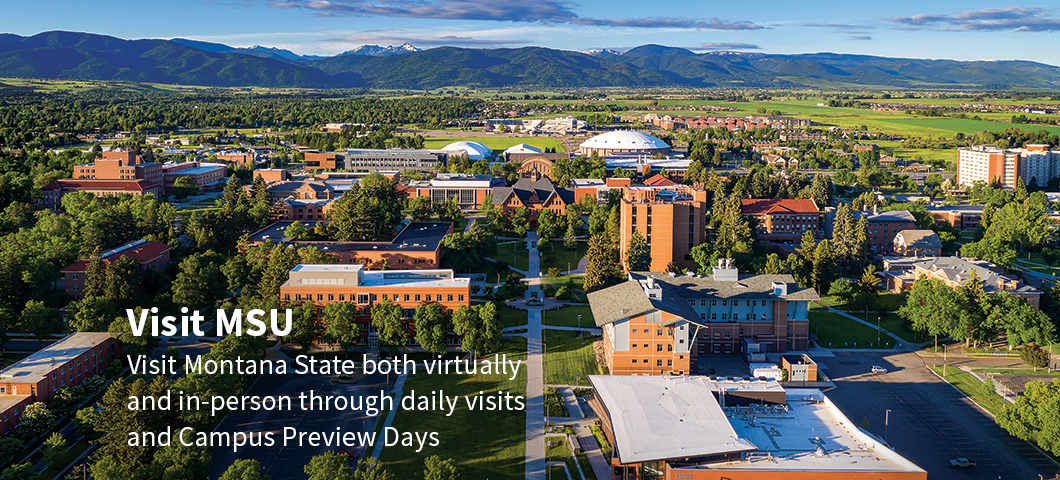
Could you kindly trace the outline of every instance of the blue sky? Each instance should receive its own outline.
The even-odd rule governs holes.
[[[289,49],[302,54],[331,55],[365,44],[399,44],[407,41],[423,49],[443,45],[490,48],[532,45],[572,50],[596,48],[623,49],[651,42],[700,50],[734,50],[773,53],[833,52],[919,58],[980,59],[1022,59],[1060,65],[1060,7],[1042,3],[995,3],[976,1],[933,1],[892,0],[883,2],[829,1],[807,2],[756,1],[528,0],[172,0],[168,2],[115,0],[35,0],[6,0],[0,24],[0,31],[25,35],[51,30],[85,31],[127,38],[188,38],[240,46],[264,45]]]

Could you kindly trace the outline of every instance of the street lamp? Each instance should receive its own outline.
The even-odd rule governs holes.
[[[582,329],[581,324],[582,314],[578,314],[577,317],[578,323],[579,333],[580,335],[581,327]]]
[[[889,442],[888,436],[889,426],[889,413],[892,411],[888,408],[885,412],[885,442]]]
[[[882,317],[878,316],[877,323],[877,348],[879,348],[881,344],[880,343],[880,322],[881,318]]]

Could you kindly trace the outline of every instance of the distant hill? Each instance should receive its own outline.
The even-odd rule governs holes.
[[[567,88],[616,86],[635,87],[741,87],[776,88],[827,87],[947,88],[992,89],[1021,88],[1060,89],[1060,67],[1027,61],[969,61],[908,59],[829,53],[790,55],[735,52],[696,53],[687,49],[657,45],[644,45],[622,52],[604,49],[577,52],[536,47],[489,49],[444,47],[421,50],[409,44],[390,46],[366,45],[333,57],[313,57],[269,47],[236,48],[221,44],[184,39],[164,40],[127,40],[95,34],[53,31],[27,37],[0,33],[0,77],[15,77],[153,82],[190,85],[328,88],[343,87],[430,89],[448,86],[489,87],[513,86]]]
[[[347,55],[387,56],[420,51],[422,50],[406,42],[399,46],[389,45],[384,47],[377,45],[363,45],[357,48],[341,53],[340,56]]]

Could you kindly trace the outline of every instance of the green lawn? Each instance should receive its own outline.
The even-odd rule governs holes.
[[[877,333],[876,329],[866,326],[835,313],[819,311],[810,311],[809,316],[809,333],[817,334],[819,345],[826,348],[881,348],[876,345],[877,339]],[[882,348],[888,348],[893,348],[893,339],[881,334]]]
[[[923,333],[912,330],[910,323],[893,312],[880,317],[880,326],[886,330],[895,334],[905,340],[912,342],[923,342],[929,340]],[[871,319],[874,313],[870,312],[869,317]]]
[[[430,137],[426,138],[424,148],[429,149],[439,149],[451,143],[461,141],[476,142],[481,143],[498,152],[502,151],[510,147],[521,143],[525,143],[543,150],[546,148],[556,148],[558,152],[564,152],[562,143],[558,138],[540,137],[513,137],[498,135],[493,136],[471,137]]]
[[[575,249],[571,250],[567,249],[561,241],[552,241],[540,248],[541,258],[541,269],[543,273],[547,273],[548,269],[552,267],[556,267],[563,271],[569,271],[578,269],[578,262],[586,255],[587,249],[587,242],[581,241],[577,242]]]
[[[524,337],[513,337],[511,338],[502,339],[500,347],[497,351],[490,353],[488,357],[492,359],[494,354],[507,355],[507,360],[516,361],[522,361],[527,359],[527,339]]]
[[[589,426],[598,444],[605,459],[610,463],[612,455],[612,450],[611,446],[602,430],[602,426],[594,425]]]
[[[438,432],[440,446],[426,447],[418,453],[412,448],[398,446],[384,447],[381,457],[381,463],[399,479],[421,478],[426,456],[435,455],[453,459],[462,469],[464,478],[488,478],[492,480],[519,480],[525,477],[525,441],[526,419],[525,412],[520,410],[470,411],[462,401],[450,417],[435,411],[398,411],[392,426],[401,432]],[[516,380],[508,381],[507,376],[491,375],[437,375],[419,374],[409,376],[404,388],[406,395],[414,389],[419,394],[442,390],[448,395],[473,396],[484,390],[487,396],[502,391],[525,397],[526,373],[522,368]]]
[[[980,405],[996,416],[1005,407],[1006,403],[1001,397],[994,393],[987,394],[983,392],[982,383],[973,376],[954,367],[949,367],[945,369],[945,380],[953,385]],[[941,377],[944,370],[942,366],[929,367]]]
[[[529,269],[529,262],[528,251],[522,248],[516,250],[516,243],[509,243],[503,244],[497,246],[497,253],[492,257],[496,260],[504,262],[513,267],[525,271]]]
[[[574,332],[546,329],[543,333],[546,354],[545,358],[546,384],[588,386],[587,374],[599,374],[592,346],[595,337],[576,338]]]
[[[525,275],[514,271],[509,268],[502,268],[497,262],[484,261],[481,267],[477,269],[479,273],[485,274],[485,281],[492,283],[503,283],[510,275],[514,275],[520,278],[525,278]]]
[[[549,326],[556,326],[575,327],[590,328],[595,327],[594,318],[589,306],[585,305],[569,305],[559,309],[547,310],[542,313],[542,324]],[[582,316],[581,322],[577,319],[578,315]]]
[[[559,436],[550,436],[545,439],[546,445],[546,451],[547,461],[565,462],[571,475],[575,480],[579,479],[577,466],[564,438]],[[552,476],[552,480],[567,478],[564,473],[563,476],[559,477]]]
[[[516,309],[503,304],[498,306],[498,314],[500,317],[502,325],[505,328],[520,326],[524,326],[528,324],[528,312],[525,310]]]
[[[1000,373],[1018,375],[1047,375],[1060,376],[1060,372],[1053,371],[1051,372],[1043,368],[1040,368],[1036,370],[1032,368],[978,368],[972,367],[972,370],[977,373]]]
[[[558,389],[554,387],[545,387],[544,392],[544,405],[547,417],[568,417],[570,416],[564,400]]]

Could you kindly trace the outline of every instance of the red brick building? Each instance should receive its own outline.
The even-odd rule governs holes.
[[[99,196],[122,194],[141,195],[148,194],[161,195],[163,191],[163,183],[164,177],[161,163],[146,163],[133,152],[103,152],[102,157],[93,163],[74,166],[72,179],[58,179],[42,188],[42,203],[49,205],[58,205],[65,194],[76,191],[86,191]]]
[[[620,206],[621,219],[619,244],[622,262],[624,263],[629,242],[635,230],[639,231],[651,249],[651,262],[650,271],[659,272],[665,271],[668,264],[674,261],[680,268],[694,268],[696,264],[689,254],[694,246],[706,241],[706,191],[684,185],[660,186],[631,186],[622,189],[623,197]]]
[[[120,356],[122,344],[105,332],[80,332],[70,335],[0,371],[0,431],[6,436],[13,433],[18,424],[19,415],[25,411],[25,406],[35,402],[49,402],[60,388],[79,386],[85,379],[101,374],[110,362]]]
[[[812,199],[742,199],[741,204],[741,213],[746,216],[751,216],[756,218],[758,222],[757,228],[760,239],[772,241],[798,241],[805,231],[812,231],[815,236],[819,235],[821,221],[819,208]]]
[[[182,177],[188,177],[198,187],[199,191],[207,192],[212,191],[219,191],[222,187],[227,170],[226,165],[193,161],[173,164],[169,162],[163,166],[165,192],[172,193],[176,180]]]
[[[510,212],[524,206],[528,208],[534,218],[542,210],[551,210],[559,216],[565,215],[567,205],[575,202],[575,190],[570,188],[556,188],[547,177],[537,176],[533,178],[522,178],[510,187],[494,187],[493,192],[493,200],[495,205],[502,208],[505,212]]]
[[[162,271],[169,267],[171,246],[157,242],[142,240],[138,240],[104,252],[100,255],[105,263],[122,256],[129,256],[136,260],[140,265],[141,272],[151,269]],[[66,293],[78,299],[84,297],[84,288],[87,276],[86,271],[90,259],[83,259],[60,270],[64,275]]]

